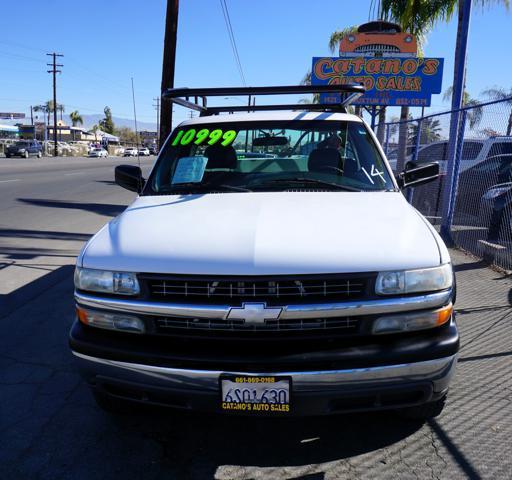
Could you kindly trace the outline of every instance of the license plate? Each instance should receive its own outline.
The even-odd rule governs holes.
[[[238,376],[222,376],[220,380],[221,386],[221,407],[223,411],[261,413],[286,413],[290,412],[290,385],[291,381],[289,377],[259,376]]]

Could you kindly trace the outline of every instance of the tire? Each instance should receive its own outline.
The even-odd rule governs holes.
[[[414,420],[428,420],[436,417],[440,415],[445,405],[447,396],[445,394],[443,397],[433,402],[430,402],[425,404],[412,407],[405,408],[398,411],[399,415],[405,419]]]
[[[42,157],[42,154],[40,150],[37,154],[37,157],[40,158]]]
[[[96,390],[92,390],[93,395],[96,403],[99,408],[108,413],[117,414],[124,414],[132,412],[135,408],[133,404],[127,401],[117,398]]]
[[[10,154],[6,154],[6,158],[11,158],[11,155]]]
[[[24,156],[24,158],[29,158],[29,152],[27,151],[25,151]]]

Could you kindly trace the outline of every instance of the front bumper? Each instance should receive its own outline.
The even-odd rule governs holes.
[[[161,405],[188,410],[221,412],[219,377],[224,374],[291,376],[292,400],[291,415],[315,415],[406,407],[434,401],[445,394],[455,369],[459,338],[454,319],[450,323],[436,331],[413,335],[372,343],[296,353],[278,354],[268,351],[260,355],[241,355],[215,350],[190,352],[187,346],[145,346],[142,338],[127,334],[100,332],[75,322],[71,332],[70,344],[82,375],[92,388],[116,397],[154,405]]]

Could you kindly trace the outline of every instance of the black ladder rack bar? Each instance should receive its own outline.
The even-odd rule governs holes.
[[[284,86],[250,87],[224,87],[202,88],[179,88],[167,89],[162,96],[179,105],[198,111],[203,115],[216,114],[222,112],[253,111],[282,110],[331,110],[344,111],[346,106],[365,93],[364,86],[353,84],[345,85],[306,85]],[[340,102],[336,104],[307,104],[303,103],[279,105],[235,106],[207,107],[207,97],[215,96],[268,95],[299,94],[314,94],[317,93],[335,93],[344,94]],[[197,101],[199,97],[203,101],[201,106]],[[195,102],[188,101],[191,97],[195,98]]]
[[[323,104],[302,103],[298,104],[256,105],[250,106],[250,107],[241,105],[239,106],[231,106],[209,107],[205,110],[200,109],[203,115],[214,115],[223,112],[248,112],[267,111],[290,110],[322,111],[345,112],[345,107],[340,104]]]

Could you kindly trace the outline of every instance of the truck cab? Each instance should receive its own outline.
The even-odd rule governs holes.
[[[410,417],[429,418],[441,413],[456,363],[459,340],[454,314],[455,280],[447,247],[429,223],[405,199],[400,189],[435,179],[439,170],[436,164],[410,169],[395,178],[375,136],[362,119],[345,111],[349,97],[363,89],[358,86],[301,87],[268,87],[264,92],[291,93],[338,90],[348,97],[339,105],[278,109],[275,105],[241,114],[236,107],[221,108],[189,103],[184,97],[226,96],[226,89],[174,90],[167,94],[174,102],[200,109],[201,115],[180,124],[167,139],[148,178],[132,165],[116,167],[116,183],[138,193],[133,203],[89,240],[78,257],[75,274],[76,319],[70,333],[70,348],[99,405],[111,411],[132,402],[230,414],[281,416],[330,414],[381,409],[397,410]],[[261,93],[256,89],[232,89],[232,95]]]

